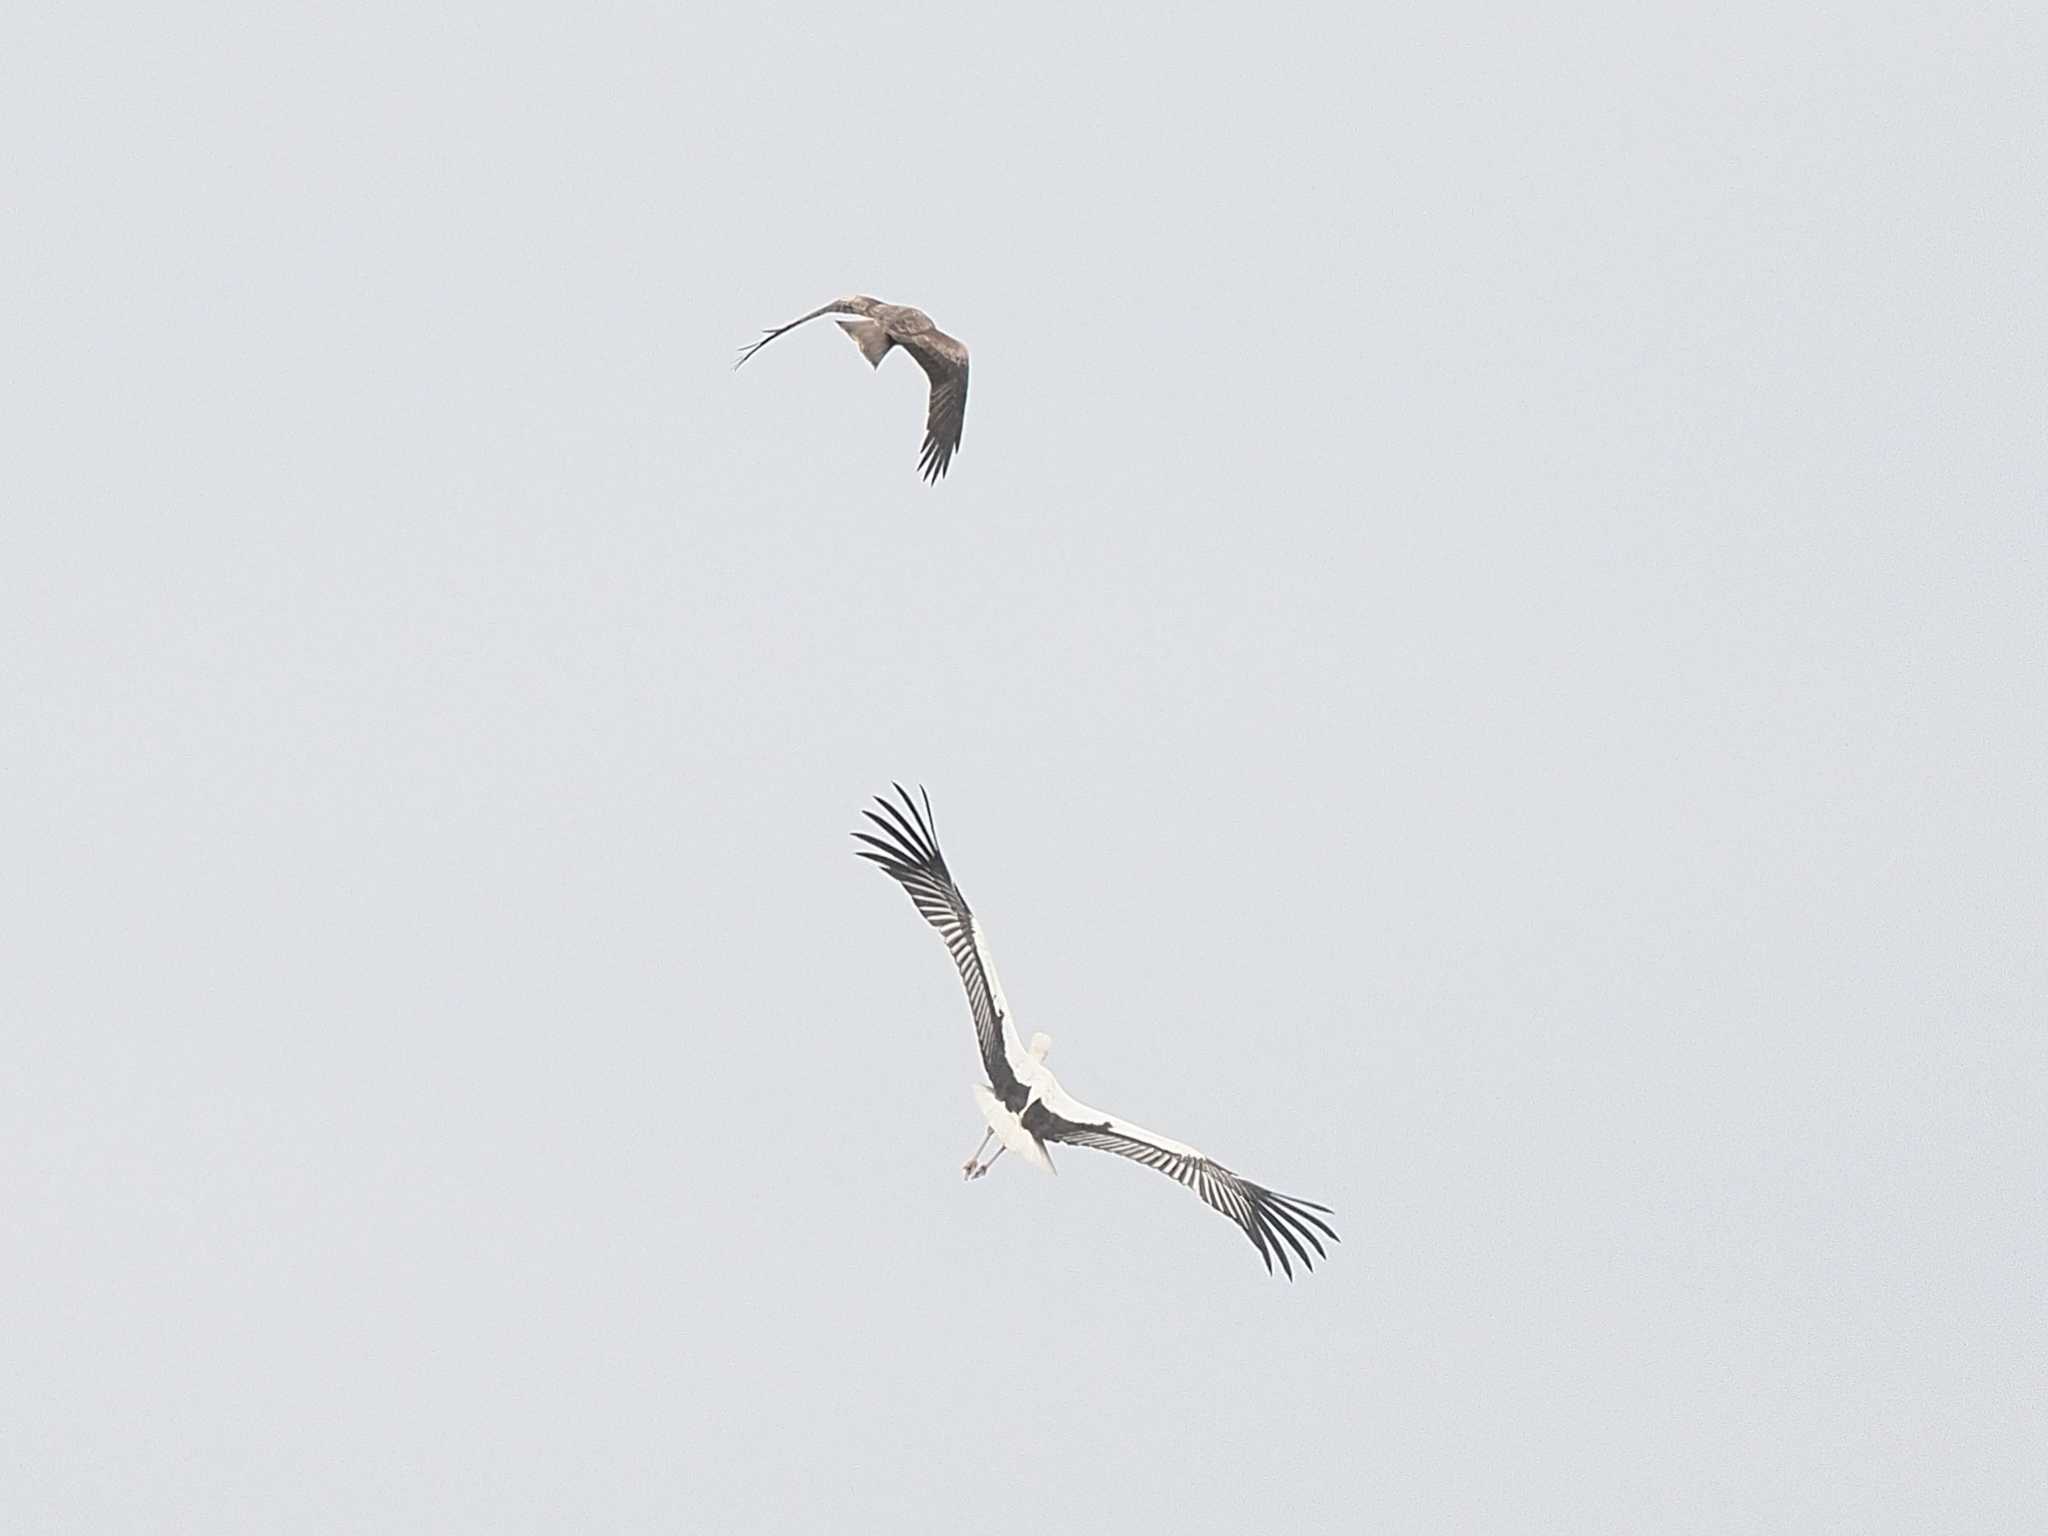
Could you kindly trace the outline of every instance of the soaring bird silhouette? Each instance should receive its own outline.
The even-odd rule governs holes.
[[[1290,1248],[1307,1270],[1313,1267],[1308,1250],[1325,1257],[1318,1232],[1335,1242],[1338,1234],[1316,1213],[1329,1214],[1325,1206],[1279,1194],[1249,1181],[1193,1148],[1087,1106],[1067,1095],[1044,1062],[1053,1042],[1043,1032],[1032,1037],[1028,1051],[1021,1045],[983,932],[939,852],[927,795],[921,809],[898,784],[899,805],[877,796],[877,810],[863,812],[879,833],[855,832],[859,856],[878,865],[904,888],[921,914],[944,938],[967,992],[987,1081],[973,1085],[988,1131],[962,1170],[968,1179],[980,1178],[1006,1149],[1048,1172],[1054,1171],[1045,1143],[1059,1142],[1113,1152],[1167,1173],[1240,1227],[1272,1271],[1275,1258],[1291,1280]],[[987,1164],[978,1161],[991,1136],[1003,1143]]]
[[[929,317],[917,309],[856,295],[831,302],[785,325],[768,330],[760,339],[743,348],[735,367],[741,366],[769,341],[806,322],[827,315],[853,315],[861,318],[837,321],[875,368],[892,348],[901,348],[915,358],[931,381],[925,439],[920,460],[920,473],[931,484],[945,474],[961,442],[968,385],[969,357],[965,344],[937,329]]]

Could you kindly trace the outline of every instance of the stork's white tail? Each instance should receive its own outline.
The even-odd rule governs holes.
[[[974,1093],[984,1118],[1005,1148],[1049,1173],[1057,1172],[1044,1148],[1024,1127],[1019,1116],[1010,1112],[985,1083],[974,1083]]]
[[[836,322],[854,341],[871,365],[877,368],[894,343],[880,324],[867,320],[841,320]]]

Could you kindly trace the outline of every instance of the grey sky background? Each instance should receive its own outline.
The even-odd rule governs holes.
[[[12,896],[0,976],[0,1507],[28,1531],[1248,1531],[1984,1531],[2037,1526],[2048,1500],[2048,1131],[2048,613],[2043,26],[2034,7],[1368,8],[470,7],[10,7],[0,33],[5,525],[0,574],[0,832]],[[1011,1001],[1073,1093],[1334,1210],[1344,1246],[1290,1287],[1220,1218],[1147,1169],[1077,1149],[961,1186],[977,1127],[969,1017],[939,941],[845,836],[890,778],[929,785],[948,858],[991,933]],[[824,323],[729,368],[757,330],[852,291],[920,305],[974,350],[964,450],[936,490],[915,476],[926,381],[906,357],[875,373]]]

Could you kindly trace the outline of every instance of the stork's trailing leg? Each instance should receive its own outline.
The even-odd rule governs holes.
[[[977,1167],[969,1177],[978,1178],[985,1176],[995,1161],[999,1160],[1005,1148],[999,1145],[995,1155],[987,1162]]]
[[[981,1151],[986,1147],[988,1140],[995,1134],[992,1126],[984,1135],[980,1144],[963,1166],[963,1180],[977,1177],[982,1170],[979,1160]]]

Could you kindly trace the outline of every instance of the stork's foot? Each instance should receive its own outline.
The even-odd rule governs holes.
[[[987,1165],[979,1163],[980,1153],[987,1148],[989,1142],[995,1135],[992,1127],[986,1131],[975,1151],[963,1165],[963,1180],[972,1180],[986,1172]],[[1002,1149],[999,1145],[996,1156],[1000,1156]]]

